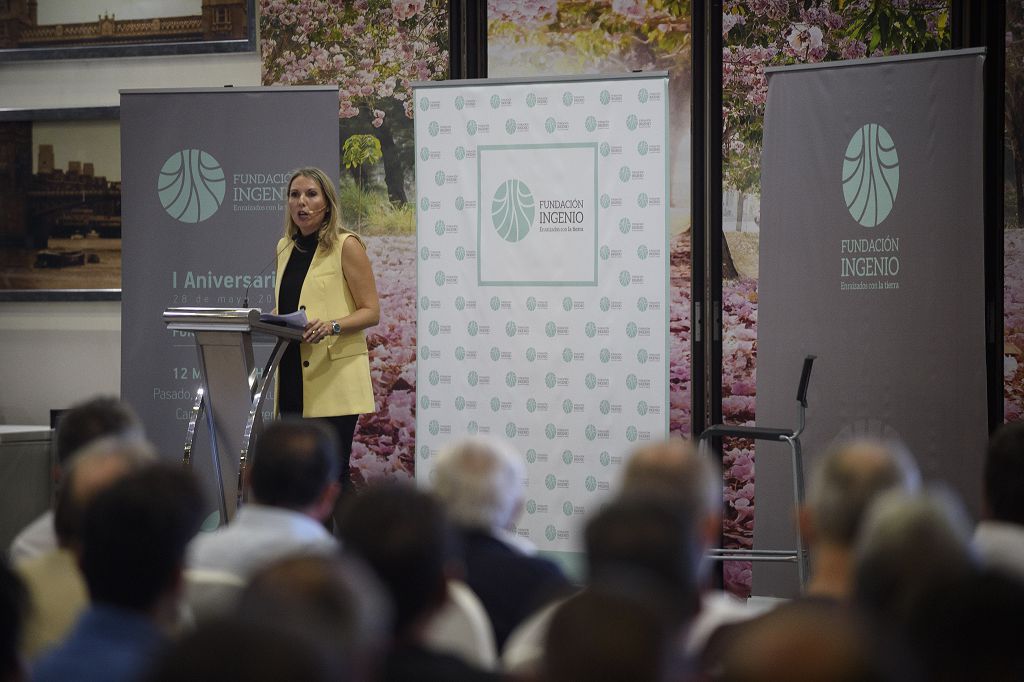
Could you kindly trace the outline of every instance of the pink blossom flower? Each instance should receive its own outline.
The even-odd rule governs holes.
[[[807,51],[822,46],[823,31],[817,26],[812,26],[802,23],[794,24],[787,38],[789,45],[798,53],[806,53]]]
[[[413,17],[424,9],[425,0],[392,0],[392,9],[395,19],[402,21]]]

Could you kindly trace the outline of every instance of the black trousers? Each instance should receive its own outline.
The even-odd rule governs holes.
[[[339,480],[342,486],[342,498],[352,492],[353,488],[350,472],[350,460],[353,441],[359,415],[354,414],[331,417],[320,418],[320,421],[329,424],[337,432],[339,459],[341,466],[339,473]]]

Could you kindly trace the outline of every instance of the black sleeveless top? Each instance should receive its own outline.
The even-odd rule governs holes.
[[[307,236],[298,235],[281,279],[279,291],[278,312],[284,314],[295,312],[298,308],[301,289],[318,244],[317,233],[315,232]],[[301,415],[303,410],[303,387],[301,361],[298,341],[289,344],[284,353],[279,367],[278,398],[278,410],[282,415],[286,414]]]

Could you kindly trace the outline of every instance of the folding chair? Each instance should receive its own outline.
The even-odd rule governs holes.
[[[706,448],[708,440],[726,437],[738,437],[787,443],[790,448],[792,468],[794,511],[800,508],[804,500],[804,480],[800,436],[805,427],[805,413],[807,406],[807,389],[815,355],[807,355],[804,360],[797,395],[799,406],[798,427],[794,429],[740,426],[721,424],[710,426],[698,437],[698,448]],[[709,550],[708,558],[715,561],[747,561],[788,562],[796,564],[801,587],[805,585],[808,575],[808,559],[798,527],[795,550],[715,549]]]

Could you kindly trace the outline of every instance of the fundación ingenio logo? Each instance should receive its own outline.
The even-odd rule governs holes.
[[[491,213],[493,227],[501,238],[511,243],[517,242],[525,238],[532,226],[535,215],[535,205],[534,198],[530,190],[523,181],[516,179],[509,179],[499,185],[492,200]]]
[[[226,188],[225,174],[218,161],[210,154],[199,149],[184,149],[171,155],[165,162],[160,170],[157,189],[159,199],[163,207],[172,218],[181,222],[192,224],[202,222],[215,214],[223,202]]]
[[[875,227],[885,220],[893,208],[899,187],[899,160],[896,147],[888,131],[880,125],[872,123],[863,126],[854,133],[847,146],[843,160],[842,181],[845,203],[852,217],[863,227]]]

